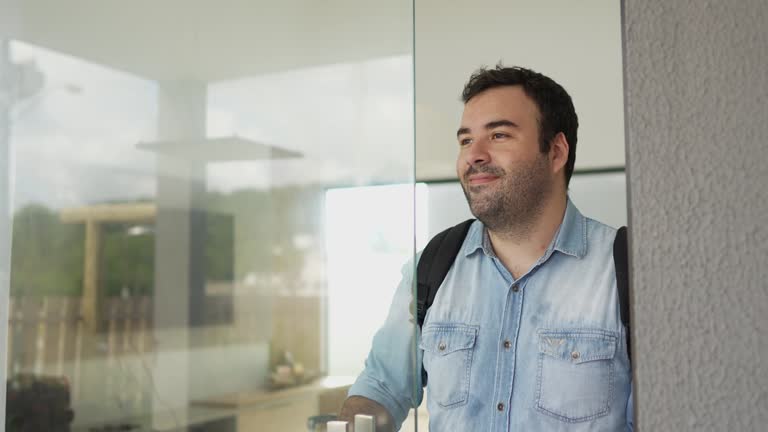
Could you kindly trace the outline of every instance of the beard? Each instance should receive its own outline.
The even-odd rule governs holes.
[[[542,214],[547,201],[552,193],[554,180],[548,175],[549,165],[546,154],[540,154],[535,160],[516,162],[507,171],[497,166],[487,165],[471,167],[462,175],[461,184],[472,214],[478,219],[491,231],[522,237],[531,232],[537,220]],[[484,173],[499,177],[491,183],[473,186],[469,185],[469,175]]]

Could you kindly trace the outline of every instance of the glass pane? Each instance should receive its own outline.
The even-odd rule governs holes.
[[[3,177],[0,212],[13,216],[11,258],[0,243],[0,284],[9,287],[7,336],[7,430],[56,430],[64,424],[76,431],[307,431],[309,417],[338,413],[350,385],[362,369],[374,333],[385,318],[403,265],[414,257],[414,188],[412,2],[298,0],[285,2],[139,2],[66,4],[54,1],[30,1],[1,11],[15,25],[2,41],[0,131]],[[34,410],[41,397],[50,402],[43,414]]]

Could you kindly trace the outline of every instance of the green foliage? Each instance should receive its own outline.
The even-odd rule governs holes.
[[[151,294],[154,281],[154,235],[149,231],[143,234],[132,235],[129,230],[135,225],[125,224],[103,224],[102,229],[102,244],[100,268],[100,282],[103,293],[107,296],[113,296],[120,295],[124,288],[130,295],[147,295]]]
[[[295,234],[308,235],[317,240],[321,230],[324,189],[314,186],[296,186],[267,190],[248,189],[226,194],[212,192],[207,194],[205,202],[206,220],[205,274],[207,279],[213,281],[239,280],[249,273],[281,275],[289,285],[297,281],[305,264],[304,257],[305,251],[296,247]],[[56,211],[40,205],[31,205],[19,210],[14,217],[13,230],[11,289],[12,295],[37,296],[49,295],[64,296],[77,296],[82,294],[85,233],[84,223],[62,223]],[[153,225],[140,226],[124,223],[101,224],[102,234],[100,257],[100,288],[106,296],[120,295],[125,289],[130,295],[151,295],[153,291],[155,258],[155,237]]]
[[[32,205],[19,210],[13,218],[13,236],[11,264],[11,294],[29,296],[58,295],[78,295],[82,292],[84,249],[84,226],[80,224],[65,224],[60,221],[56,212],[39,205]]]

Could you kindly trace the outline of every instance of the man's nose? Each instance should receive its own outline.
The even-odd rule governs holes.
[[[487,140],[478,140],[471,143],[465,155],[465,162],[469,165],[482,165],[487,164],[490,160],[490,155],[488,151],[488,145]]]

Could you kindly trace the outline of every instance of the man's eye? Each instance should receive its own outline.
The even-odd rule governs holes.
[[[495,139],[500,139],[508,137],[508,135],[504,133],[493,133],[492,138]]]
[[[472,140],[469,138],[464,138],[459,141],[460,145],[464,146],[467,145],[471,144]]]

